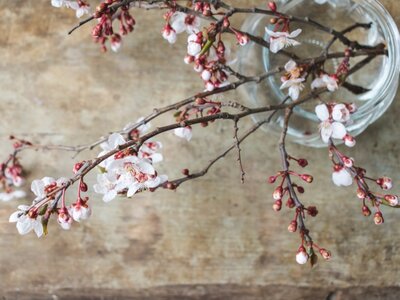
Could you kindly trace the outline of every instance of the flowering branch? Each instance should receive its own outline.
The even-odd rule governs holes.
[[[131,197],[138,192],[155,191],[160,188],[175,190],[183,183],[206,175],[214,164],[233,150],[237,150],[237,159],[243,183],[245,174],[242,158],[241,143],[262,126],[270,122],[275,115],[284,112],[281,136],[279,142],[282,170],[269,177],[269,182],[278,184],[273,193],[275,211],[281,211],[283,198],[288,208],[293,209],[294,216],[288,227],[289,232],[298,232],[301,240],[295,259],[301,265],[309,261],[314,265],[317,259],[315,248],[326,261],[331,257],[331,253],[314,242],[306,225],[306,216],[314,217],[319,213],[315,206],[305,206],[299,198],[305,190],[296,180],[312,183],[312,175],[296,172],[289,163],[294,160],[302,169],[308,165],[306,158],[296,158],[287,152],[286,143],[290,120],[296,107],[315,99],[319,100],[321,94],[345,88],[357,95],[369,90],[357,84],[347,82],[349,76],[362,69],[376,57],[389,54],[385,44],[365,45],[350,39],[345,35],[358,28],[371,29],[371,23],[356,23],[340,31],[329,27],[307,17],[303,18],[281,13],[274,2],[268,2],[269,9],[235,7],[220,0],[192,1],[188,6],[173,0],[105,0],[100,2],[93,14],[71,29],[70,33],[93,20],[97,20],[97,24],[93,27],[92,36],[105,52],[108,40],[113,51],[121,49],[122,37],[132,31],[136,23],[130,11],[136,6],[146,9],[155,7],[164,9],[165,26],[162,31],[162,37],[170,43],[174,43],[179,33],[186,32],[188,36],[185,63],[193,65],[194,71],[198,72],[204,84],[204,91],[172,104],[154,110],[145,117],[91,143],[76,146],[44,145],[14,138],[14,150],[0,167],[0,183],[5,192],[0,194],[0,199],[22,198],[22,192],[12,190],[23,183],[23,170],[17,156],[26,149],[59,150],[75,152],[75,154],[98,147],[102,149],[96,158],[78,162],[73,166],[73,177],[56,179],[49,177],[33,181],[31,188],[36,197],[30,206],[22,205],[10,217],[10,222],[15,222],[19,233],[25,234],[33,230],[40,236],[47,233],[47,224],[54,214],[62,229],[70,229],[73,221],[79,222],[88,218],[91,214],[89,198],[83,194],[89,190],[85,180],[87,175],[96,169],[100,171],[93,191],[102,195],[104,201],[108,202],[119,196]],[[372,181],[385,190],[391,188],[392,182],[387,176],[374,179],[366,176],[366,171],[362,168],[354,166],[354,160],[344,155],[333,142],[340,139],[349,147],[355,146],[355,138],[348,133],[346,127],[356,109],[353,103],[320,101],[314,110],[320,122],[321,140],[327,144],[333,168],[332,180],[336,185],[346,186],[355,181],[357,185],[357,195],[362,201],[362,210],[365,216],[371,214],[368,204],[375,209],[374,220],[376,224],[384,223],[380,205],[399,207],[397,195],[372,192],[366,181]],[[178,136],[189,141],[192,136],[192,129],[196,124],[206,128],[211,122],[229,120],[233,122],[233,144],[210,161],[202,170],[192,173],[186,168],[182,170],[183,177],[172,180],[156,171],[155,165],[162,160],[161,143],[153,140],[160,135],[172,131]],[[226,32],[235,38],[239,46],[246,46],[250,41],[259,46],[268,48],[271,53],[277,53],[290,58],[286,64],[260,75],[241,74],[228,64],[230,59],[225,41]],[[249,107],[238,101],[215,101],[213,96],[232,91],[245,84],[260,84],[268,78],[279,76],[282,83],[280,89],[288,90],[286,98],[280,104],[255,107]],[[300,28],[290,32],[291,24],[308,24],[317,30],[329,35],[330,39],[318,57],[303,57],[284,48],[301,44],[296,39],[303,32]],[[260,14],[272,17],[265,31],[268,35],[268,39],[237,29],[231,25],[231,18],[237,14]],[[85,1],[52,0],[53,6],[73,8],[79,16],[88,12],[89,6]],[[271,113],[268,118],[256,124],[240,136],[240,120],[249,116],[267,112]],[[150,122],[169,112],[174,112],[175,121],[149,131]],[[75,202],[68,204],[67,190],[78,182]],[[325,70],[327,60],[340,58],[342,62],[332,71]],[[334,41],[340,41],[344,51],[329,52]],[[303,91],[309,78],[313,78],[308,93]],[[200,18],[209,23],[201,29]],[[119,33],[115,33],[113,25],[119,23]],[[363,57],[353,65],[353,57]]]

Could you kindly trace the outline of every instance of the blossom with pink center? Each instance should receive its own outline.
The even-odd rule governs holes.
[[[67,182],[67,178],[61,178],[56,180],[53,178],[49,177],[45,177],[40,180],[34,180],[31,185],[31,188],[32,192],[36,195],[36,198],[32,201],[34,202],[38,201],[47,197],[47,195],[56,189],[61,187],[62,186]]]
[[[25,205],[19,205],[17,211],[11,214],[9,218],[9,222],[13,223],[15,222],[16,223],[16,227],[19,233],[19,234],[24,235],[28,233],[33,230],[39,238],[43,235],[43,227],[41,221],[41,217],[39,216],[32,217],[28,212],[29,208],[29,206]]]
[[[311,89],[323,88],[325,87],[331,92],[333,92],[337,90],[338,88],[337,76],[331,76],[327,74],[324,74],[319,77],[315,78],[311,84]]]
[[[345,104],[340,103],[333,106],[332,113],[332,119],[338,122],[344,123],[349,121],[350,119],[350,112],[347,108]]]
[[[10,201],[14,199],[17,199],[26,197],[26,193],[24,191],[20,190],[9,190],[11,191],[0,192],[0,200],[4,202],[6,202]]]
[[[330,112],[326,104],[321,104],[316,106],[315,111],[317,116],[321,122],[320,125],[320,132],[322,140],[327,144],[331,138],[340,139],[344,139],[347,133],[345,126],[341,123],[336,121],[332,121]]]
[[[297,46],[301,44],[301,43],[293,39],[300,35],[302,31],[301,29],[298,29],[290,33],[288,32],[277,32],[270,30],[269,30],[267,26],[265,29],[270,38],[269,40],[270,44],[270,51],[274,53],[276,53],[282,49],[286,47],[293,46]]]
[[[165,39],[171,44],[175,43],[177,39],[177,36],[175,30],[168,24],[166,24],[163,29],[162,31],[162,35],[164,39]]]
[[[127,197],[131,197],[139,190],[143,189],[154,188],[163,183],[167,180],[167,176],[158,176],[154,168],[148,160],[144,159],[140,159],[134,156],[130,156],[128,157],[114,161],[110,166],[110,170],[117,175],[116,185],[115,189],[119,192],[127,191]]]
[[[100,144],[101,149],[104,150],[99,153],[98,157],[100,157],[114,150],[120,145],[125,144],[126,142],[124,138],[121,134],[117,133],[112,133],[108,138],[108,140]],[[114,162],[114,157],[112,156],[106,159],[99,164],[101,167],[106,168],[113,160]]]
[[[174,12],[172,16],[171,17],[170,22],[171,26],[177,34],[179,34],[185,31],[189,34],[195,33],[199,32],[200,23],[200,19],[196,16],[180,12]]]
[[[80,18],[84,15],[89,13],[89,5],[83,1],[79,0],[78,1],[60,0],[51,0],[51,3],[53,7],[61,8],[64,7],[73,9],[76,13],[76,18]]]
[[[91,209],[87,203],[87,201],[84,201],[80,200],[74,203],[73,203],[69,210],[69,213],[72,217],[74,221],[79,222],[82,220],[86,220],[90,217],[92,212]]]
[[[280,88],[280,89],[284,89],[288,88],[288,94],[293,100],[297,100],[299,97],[300,93],[304,88],[304,87],[303,83],[305,79],[302,77],[300,77],[301,73],[296,63],[292,60],[290,60],[284,66],[288,76],[282,77],[282,82],[283,82]]]

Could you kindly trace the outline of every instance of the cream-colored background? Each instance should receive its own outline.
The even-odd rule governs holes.
[[[176,192],[162,191],[152,194],[140,194],[131,199],[118,199],[105,205],[98,195],[90,194],[94,212],[90,222],[74,225],[72,231],[64,232],[53,221],[47,238],[38,239],[33,234],[19,236],[13,224],[6,222],[19,203],[0,203],[0,295],[6,298],[57,299],[74,295],[79,299],[100,295],[116,295],[146,299],[154,294],[170,299],[180,299],[177,295],[221,297],[216,299],[260,299],[274,294],[276,298],[301,299],[301,297],[324,298],[332,291],[342,290],[333,296],[348,295],[356,290],[347,288],[358,286],[357,293],[389,292],[392,297],[397,291],[386,287],[398,287],[400,255],[399,211],[385,209],[386,224],[378,226],[361,215],[359,203],[352,188],[343,189],[332,186],[326,151],[290,145],[291,151],[310,158],[309,172],[315,175],[315,181],[303,197],[305,203],[318,205],[320,213],[316,219],[307,220],[313,236],[318,243],[330,249],[335,257],[331,262],[319,264],[317,268],[301,267],[293,261],[299,236],[289,234],[286,229],[292,214],[285,210],[278,215],[271,210],[271,186],[265,183],[267,177],[279,168],[279,154],[276,148],[276,138],[259,131],[243,147],[243,160],[247,172],[245,185],[241,185],[235,154],[218,163],[207,177],[185,184]],[[184,38],[173,47],[161,39],[160,32],[162,22],[159,11],[133,12],[138,23],[133,34],[128,37],[120,53],[101,54],[89,38],[90,26],[84,27],[68,37],[66,33],[76,21],[71,12],[51,8],[50,1],[4,1],[0,2],[0,152],[4,158],[11,149],[7,137],[10,133],[36,141],[66,144],[81,144],[94,139],[150,112],[152,108],[174,102],[198,91],[201,83],[191,69],[182,64]],[[358,138],[358,145],[351,153],[373,176],[383,174],[391,175],[396,183],[400,183],[399,160],[400,147],[397,120],[400,113],[400,104],[398,96],[389,111]],[[209,159],[232,142],[232,124],[215,123],[206,130],[195,128],[193,142],[187,143],[167,134],[163,137],[165,162],[159,167],[174,179],[183,167],[195,170],[202,168]],[[25,152],[22,159],[30,180],[47,175],[55,177],[69,175],[73,161],[70,153],[41,152]],[[397,0],[381,0],[399,23],[400,7]],[[84,152],[80,158],[96,157],[96,152]],[[254,4],[254,1],[237,1],[243,4]],[[250,126],[252,121],[246,120],[242,126]],[[172,120],[170,114],[163,121]]]

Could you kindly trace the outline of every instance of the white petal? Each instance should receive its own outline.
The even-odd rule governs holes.
[[[336,139],[343,139],[345,136],[347,132],[345,126],[341,123],[337,122],[333,122],[332,125],[332,137]]]
[[[327,121],[329,118],[329,112],[328,107],[324,104],[320,104],[315,107],[315,112],[318,118],[322,121]]]
[[[289,96],[294,100],[297,100],[299,97],[300,92],[300,88],[299,87],[294,85],[295,86],[291,86],[288,91]]]
[[[326,86],[324,81],[320,78],[318,78],[320,77],[316,78],[312,81],[311,85],[311,89],[315,89],[324,87]]]
[[[125,140],[122,135],[117,133],[114,133],[110,135],[108,139],[108,143],[111,149],[115,149],[120,145],[124,144],[125,142]]]
[[[290,39],[291,38],[294,38],[298,36],[302,31],[302,29],[298,28],[300,29],[297,29],[289,34]]]
[[[9,222],[14,223],[12,222],[16,222],[18,221],[20,216],[24,214],[20,211],[15,211],[17,212],[12,213],[9,218]]]
[[[141,186],[140,184],[134,184],[130,186],[127,193],[127,197],[131,197],[138,191]]]
[[[104,193],[103,200],[105,202],[109,202],[113,200],[117,195],[117,191],[115,190],[112,190],[108,191],[105,195]]]
[[[284,67],[286,71],[290,71],[295,69],[297,66],[296,62],[292,60],[289,60],[285,65]]]
[[[41,237],[43,234],[43,227],[40,220],[39,219],[35,221],[33,225],[33,228],[37,236],[37,237]]]

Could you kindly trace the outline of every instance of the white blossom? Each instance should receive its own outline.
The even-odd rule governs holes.
[[[315,78],[311,84],[311,89],[323,88],[325,87],[331,92],[333,92],[337,90],[338,89],[338,85],[337,78],[334,78],[336,77],[325,74],[324,74],[319,77]]]
[[[117,195],[118,193],[116,189],[116,175],[112,173],[103,173],[97,175],[97,182],[93,187],[93,188],[96,193],[103,194],[103,198],[102,198],[104,202],[109,202],[114,199]]]
[[[320,132],[322,140],[327,144],[331,138],[339,139],[343,139],[346,137],[347,133],[345,126],[341,123],[330,119],[330,115],[328,107],[324,103],[316,106],[315,110],[317,117],[321,120],[320,127]]]
[[[332,110],[332,117],[334,121],[345,123],[343,122],[348,122],[350,119],[350,112],[347,108],[345,104],[335,104]]]
[[[192,130],[190,126],[185,126],[187,127],[181,127],[177,128],[174,130],[174,134],[179,137],[182,138],[187,139],[185,140],[190,141],[192,137]]]
[[[154,168],[151,164],[149,160],[145,159],[140,159],[134,156],[129,156],[122,159],[114,161],[110,166],[110,170],[116,174],[117,174],[117,178],[116,185],[115,189],[120,192],[127,190],[127,197],[133,196],[138,190],[143,189],[152,188],[156,187],[161,184],[167,180],[166,176],[157,176]]]
[[[199,38],[197,34],[192,34],[188,36],[187,54],[191,56],[195,56],[199,54],[202,50],[201,41],[202,43],[201,38]]]
[[[61,187],[64,183],[68,182],[66,178],[62,178],[55,180],[54,178],[50,177],[45,177],[39,180],[34,180],[31,185],[31,189],[33,193],[34,193],[36,197],[33,202],[43,199],[47,197],[47,194],[59,187]]]
[[[120,145],[125,144],[126,142],[122,135],[117,133],[114,133],[109,136],[107,141],[100,144],[101,149],[104,150],[99,153],[98,157],[102,156],[114,150]],[[114,162],[114,157],[110,156],[99,164],[101,167],[106,168],[113,160]]]
[[[300,77],[300,72],[296,64],[292,59],[285,64],[285,69],[288,74],[289,74],[289,79],[284,78],[283,76],[282,81],[283,82],[280,88],[280,89],[284,89],[288,88],[288,94],[293,100],[297,100],[299,97],[300,93],[303,89],[304,87],[303,83],[305,79],[302,77]]]
[[[297,46],[301,43],[295,40],[294,39],[303,31],[300,29],[298,29],[290,33],[288,32],[275,32],[271,30],[269,30],[267,26],[265,29],[267,33],[270,37],[270,51],[274,53],[276,53],[282,49],[289,46]]]
[[[90,207],[87,205],[89,204],[83,203],[78,202],[73,204],[69,211],[69,213],[76,222],[80,222],[82,220],[86,220],[90,217],[92,212]]]
[[[342,167],[338,167],[338,169],[335,169],[333,173],[332,174],[332,180],[336,186],[349,186],[352,184],[353,180],[352,176],[351,175],[346,169]]]
[[[168,24],[163,28],[162,33],[162,35],[164,39],[165,39],[171,44],[175,43],[177,39],[177,36],[175,30]]]
[[[19,205],[18,207],[18,211],[17,211],[10,215],[9,220],[9,222],[13,223],[16,222],[16,227],[19,233],[19,234],[24,235],[28,233],[33,230],[39,238],[43,235],[43,227],[41,222],[41,218],[42,217],[38,216],[35,218],[30,217],[27,213],[29,206],[25,205]]]
[[[26,195],[26,193],[24,191],[20,190],[13,190],[15,191],[4,192],[0,192],[0,200],[4,202],[6,202],[10,201],[14,199],[24,198]]]
[[[175,12],[171,17],[170,22],[171,26],[177,34],[179,34],[185,31],[189,34],[195,33],[199,32],[200,23],[200,19],[196,16],[180,12]]]

